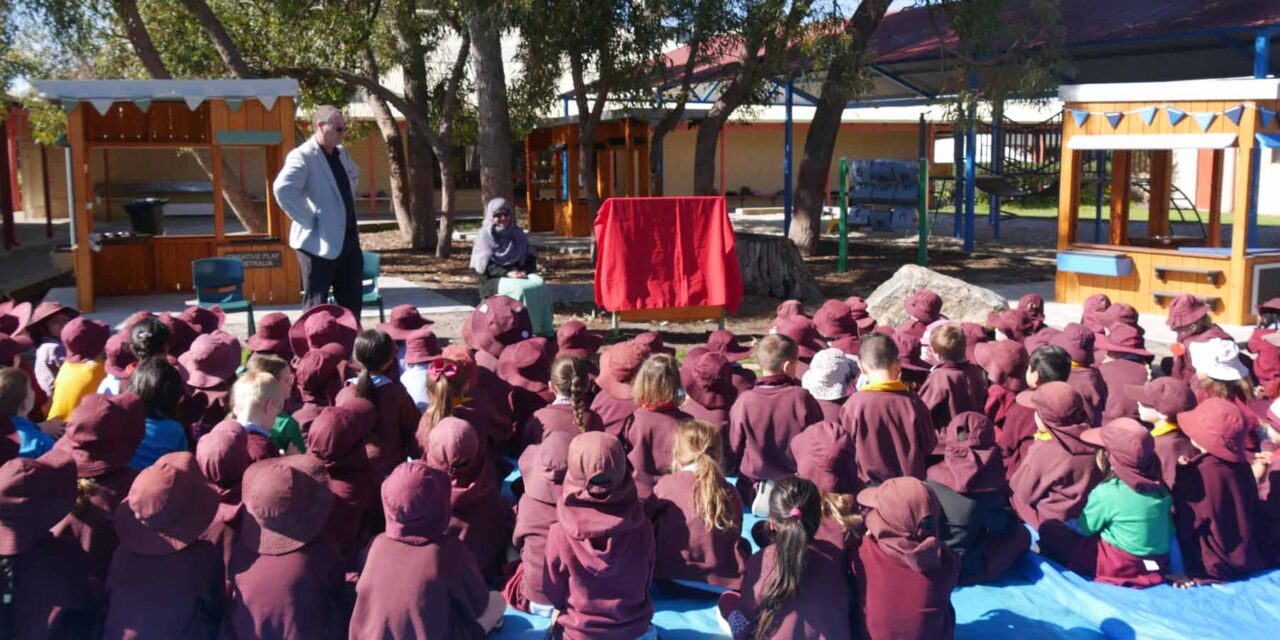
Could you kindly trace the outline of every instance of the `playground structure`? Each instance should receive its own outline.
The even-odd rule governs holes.
[[[1172,298],[1189,292],[1205,301],[1220,321],[1233,324],[1252,323],[1256,303],[1280,294],[1280,248],[1259,247],[1257,237],[1257,198],[1260,149],[1280,147],[1280,79],[1225,79],[1172,82],[1066,86],[1059,91],[1065,107],[1059,203],[1057,301],[1078,304],[1091,294],[1102,293],[1147,313],[1161,313]],[[1209,150],[1213,156],[1212,192],[1207,221],[1198,235],[1177,235],[1171,224],[1173,153],[1175,149]],[[1100,238],[1100,225],[1095,222],[1092,241],[1081,238],[1080,211],[1087,156],[1095,157],[1094,185],[1100,193],[1103,179],[1110,183],[1109,237]],[[1148,164],[1149,217],[1145,230],[1129,223],[1136,164]],[[1225,186],[1223,167],[1226,154],[1235,156],[1231,236],[1224,239],[1220,196]]]
[[[244,296],[253,303],[292,303],[300,301],[300,271],[295,253],[283,239],[289,224],[267,185],[265,206],[267,225],[266,233],[226,234],[222,182],[222,155],[229,148],[255,148],[265,152],[268,181],[278,173],[294,141],[296,80],[142,80],[37,81],[32,83],[42,99],[60,104],[67,114],[68,186],[73,232],[72,254],[77,288],[77,307],[92,312],[97,296],[193,291],[192,261],[212,257],[240,258],[244,265]],[[101,148],[189,148],[209,152],[215,233],[182,235],[144,234],[110,237],[94,232],[94,201],[88,155]]]

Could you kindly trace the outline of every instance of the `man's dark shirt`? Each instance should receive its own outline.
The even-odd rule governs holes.
[[[340,158],[340,149],[335,147],[332,153],[324,152],[325,156],[345,205],[346,217],[346,232],[344,240],[356,239],[358,235],[353,192],[350,179]]]

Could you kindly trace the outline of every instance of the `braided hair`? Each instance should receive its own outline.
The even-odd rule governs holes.
[[[589,381],[586,361],[570,355],[562,355],[552,363],[550,381],[557,393],[567,395],[570,400],[573,413],[575,426],[582,432],[587,431],[585,415],[585,395]]]

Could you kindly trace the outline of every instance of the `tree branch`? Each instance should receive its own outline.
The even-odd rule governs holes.
[[[252,78],[256,76],[240,54],[238,48],[231,38],[222,22],[213,11],[205,0],[182,0],[182,3],[205,30],[223,62],[234,75],[243,79]]]
[[[156,79],[172,79],[171,75],[167,69],[142,19],[135,0],[113,0],[114,8],[124,23],[126,30],[126,35],[136,54],[146,69],[149,75]]]
[[[411,126],[434,147],[439,141],[425,115],[403,97],[374,80],[359,74],[339,69],[323,67],[277,67],[269,70],[269,75],[280,75],[294,78],[301,81],[310,80],[335,80],[371,92],[398,110],[404,115],[407,125]]]
[[[446,84],[445,93],[440,118],[440,128],[441,138],[450,139],[454,117],[458,106],[458,95],[462,81],[465,77],[466,65],[470,51],[471,37],[470,32],[463,27],[460,32],[462,36],[460,47]]]

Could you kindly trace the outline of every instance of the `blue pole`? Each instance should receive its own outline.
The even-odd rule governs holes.
[[[991,142],[992,152],[991,162],[993,174],[1003,175],[1003,165],[1004,145],[1002,119],[1003,109],[993,109],[992,118],[992,138]],[[1001,200],[999,195],[989,194],[990,214],[990,223],[993,227],[993,237],[998,239],[1000,234],[1001,210]]]
[[[1267,78],[1270,62],[1270,40],[1272,32],[1262,31],[1257,34],[1255,38],[1255,49],[1253,73],[1253,77],[1257,79]]]
[[[785,92],[784,157],[783,168],[784,234],[788,236],[792,217],[793,196],[792,177],[793,118],[793,103],[794,79],[788,79]]]
[[[963,238],[963,227],[962,223],[964,212],[964,179],[962,171],[962,164],[966,156],[965,149],[966,137],[962,134],[964,123],[967,122],[965,109],[962,105],[959,109],[959,120],[953,134],[953,143],[955,151],[953,155],[953,172],[955,180],[953,234],[956,239]]]
[[[569,99],[566,97],[562,99],[562,109],[564,118],[569,116]]]
[[[977,105],[976,101],[971,110],[966,132],[965,181],[965,230],[963,246],[965,253],[971,253],[974,249],[975,211],[976,136],[975,125]]]

